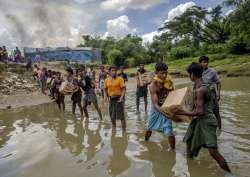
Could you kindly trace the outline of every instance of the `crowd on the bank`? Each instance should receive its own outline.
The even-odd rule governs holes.
[[[8,53],[8,51],[6,47],[7,46],[0,46],[0,62],[4,62],[11,61],[19,63],[24,62],[24,57],[22,55],[21,50],[17,47],[12,51],[10,52],[12,53]]]

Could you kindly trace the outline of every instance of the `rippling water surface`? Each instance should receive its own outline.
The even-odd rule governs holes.
[[[187,124],[175,124],[174,128],[177,140],[177,147],[176,151],[169,150],[167,138],[158,133],[154,133],[149,142],[144,141],[145,122],[147,118],[142,109],[139,115],[135,111],[135,92],[131,91],[127,92],[126,105],[127,131],[123,133],[119,123],[116,130],[112,130],[108,115],[108,108],[105,102],[99,101],[104,115],[104,121],[99,122],[96,112],[90,107],[90,120],[80,119],[79,112],[75,117],[70,113],[71,105],[67,104],[66,113],[60,113],[57,108],[53,103],[44,105],[14,110],[0,111],[0,177],[81,177],[85,176],[92,177],[120,176],[133,177],[169,177],[173,176],[180,177],[220,177],[225,176],[223,172],[209,155],[205,149],[202,150],[198,158],[194,160],[186,159],[185,154],[185,144],[181,141],[187,128]],[[223,80],[223,87],[221,105],[221,112],[223,119],[223,131],[218,132],[219,142],[219,149],[228,162],[235,176],[244,177],[250,176],[249,170],[250,166],[250,95],[250,78],[227,78]]]

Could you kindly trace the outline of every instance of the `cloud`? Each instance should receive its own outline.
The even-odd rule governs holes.
[[[196,5],[194,2],[190,1],[190,2],[180,4],[174,8],[172,9],[168,12],[168,17],[165,21],[165,22],[173,20],[174,18],[181,15],[189,8]],[[143,42],[144,43],[149,43],[153,42],[153,40],[155,36],[160,36],[163,32],[167,32],[165,31],[152,31],[154,32],[147,33],[143,35],[142,34]],[[162,23],[161,25],[163,25]]]
[[[152,31],[154,32],[147,33],[143,35],[142,36],[143,41],[144,45],[146,43],[152,43],[155,36],[158,36],[162,33],[158,31]]]
[[[234,10],[231,9],[229,10],[225,13],[225,16],[227,16],[231,14]]]
[[[76,46],[81,41],[81,34],[87,33],[94,30],[92,29],[97,25],[101,18],[99,6],[94,4],[96,0],[77,0],[73,1],[63,0],[14,0],[10,1],[0,0],[0,25],[1,44],[3,43],[11,48],[15,45],[22,47],[26,46],[41,47],[52,46],[50,47],[63,46]],[[85,5],[85,3],[90,3],[91,2],[92,4]]]
[[[110,10],[123,11],[126,9],[141,9],[145,10],[153,6],[154,6],[159,4],[165,1],[163,0],[105,0],[105,1],[101,3],[101,8],[106,10]]]
[[[173,20],[174,18],[183,14],[187,9],[196,5],[194,2],[191,1],[186,3],[180,4],[176,7],[172,9],[168,12],[168,17],[166,21],[166,22],[169,21]]]
[[[129,21],[130,23],[128,16],[124,15],[123,15],[119,17],[114,19],[108,20],[106,23],[107,32],[105,33],[103,37],[105,38],[109,36],[112,36],[116,38],[120,38],[126,36],[128,34],[137,32],[136,31],[136,29],[134,28],[129,27]]]
[[[212,7],[208,7],[207,10],[209,13],[213,11],[213,8]]]

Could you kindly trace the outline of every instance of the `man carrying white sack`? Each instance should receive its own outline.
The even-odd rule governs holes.
[[[160,62],[155,65],[155,73],[156,75],[153,80],[149,87],[150,92],[151,96],[152,105],[149,113],[147,125],[147,130],[145,134],[145,140],[148,141],[152,133],[152,131],[162,132],[164,135],[168,136],[169,143],[171,148],[175,150],[175,137],[173,133],[172,122],[164,112],[162,112],[160,107],[162,106],[170,91],[174,90],[174,87],[171,76],[168,73],[168,66],[164,63]]]

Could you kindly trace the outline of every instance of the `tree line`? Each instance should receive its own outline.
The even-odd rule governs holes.
[[[96,36],[84,35],[83,38],[85,42],[78,47],[92,47],[101,49],[103,58],[103,62],[108,64],[123,65],[129,67],[137,66],[140,63],[150,63],[165,59],[169,60],[182,59],[188,57],[194,57],[206,54],[216,54],[220,53],[243,54],[250,52],[250,0],[227,0],[210,10],[199,6],[194,6],[188,9],[181,15],[176,17],[170,21],[166,21],[163,26],[159,29],[160,34],[154,37],[153,42],[144,44],[142,38],[136,35],[129,34],[125,37],[120,39],[116,39],[112,37],[103,38]],[[230,7],[234,9],[230,14],[226,15],[223,12],[223,8]]]

